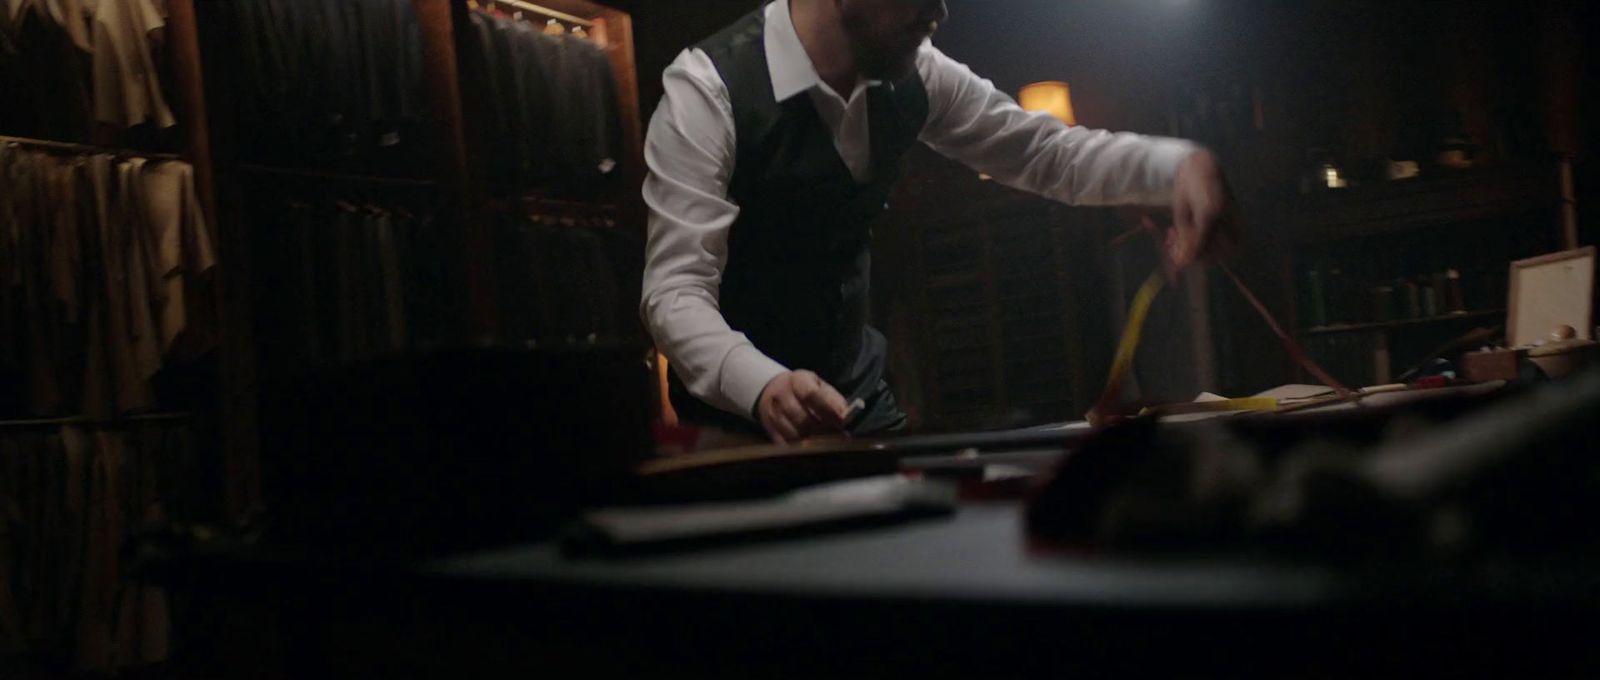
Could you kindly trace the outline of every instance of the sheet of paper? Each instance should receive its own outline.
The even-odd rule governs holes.
[[[1331,395],[1335,393],[1333,389],[1320,385],[1296,384],[1287,384],[1264,391],[1253,396],[1260,397],[1275,398],[1281,401],[1311,399]]]

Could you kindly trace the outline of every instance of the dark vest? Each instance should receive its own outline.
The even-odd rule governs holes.
[[[886,201],[900,173],[902,157],[916,141],[928,116],[928,94],[918,74],[869,89],[869,134],[871,142],[871,178],[865,185],[856,182],[834,145],[833,134],[805,92],[778,103],[775,99],[764,44],[764,10],[758,10],[697,46],[708,55],[729,91],[736,131],[736,163],[728,195],[741,211],[729,234],[727,259],[720,290],[720,312],[733,329],[746,334],[756,348],[789,368],[813,370],[849,399],[867,399],[870,413],[857,431],[884,429],[903,420],[883,379],[886,344],[882,334],[868,326],[871,222],[886,210]],[[692,398],[675,380],[674,405],[686,421],[750,427]]]

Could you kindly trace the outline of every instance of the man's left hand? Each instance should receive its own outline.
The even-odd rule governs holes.
[[[1209,150],[1201,149],[1189,155],[1181,164],[1175,179],[1172,208],[1174,224],[1167,234],[1165,247],[1169,263],[1178,272],[1195,262],[1215,259],[1237,236],[1230,195],[1216,157]]]

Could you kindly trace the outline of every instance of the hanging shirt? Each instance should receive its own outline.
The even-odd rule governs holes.
[[[641,313],[656,342],[693,395],[721,409],[750,419],[758,397],[768,381],[787,370],[727,323],[719,311],[721,277],[727,262],[729,232],[741,209],[727,199],[737,145],[729,91],[706,53],[696,48],[681,54],[664,74],[665,95],[651,123],[644,155],[650,171],[642,193],[651,210]],[[1001,183],[1073,205],[1158,204],[1169,200],[1178,166],[1195,148],[1185,141],[1070,127],[1045,114],[1025,112],[1008,96],[928,43],[917,55],[916,70],[927,90],[930,111],[919,139],[938,152],[991,175]],[[868,90],[883,83],[861,81],[847,99],[822,81],[802,46],[785,1],[766,5],[764,44],[774,97],[780,102],[805,94],[833,134],[834,146],[858,183],[870,180],[871,144],[868,133]]]
[[[163,96],[152,50],[152,42],[157,31],[165,27],[165,16],[153,0],[91,0],[87,5],[93,18],[90,34],[94,55],[93,72],[95,117],[97,121],[122,126],[131,126],[152,122],[159,128],[172,127],[176,122]]]
[[[146,230],[148,247],[145,251],[153,296],[151,306],[155,309],[162,355],[170,357],[177,340],[190,327],[190,311],[196,304],[191,298],[194,279],[209,272],[216,263],[210,235],[194,187],[193,167],[184,162],[147,163],[142,172],[145,220],[140,226]]]
[[[83,50],[91,50],[92,46],[88,34],[84,8],[79,0],[33,0],[41,3],[48,15],[67,32],[73,43]]]
[[[10,35],[0,43],[0,92],[4,92],[4,103],[0,105],[0,121],[8,134],[68,141],[90,141],[92,123],[91,86],[86,77],[90,72],[90,51],[80,43],[81,29],[74,33],[75,22],[62,23],[68,14],[62,5],[46,5],[40,0],[25,0],[14,7],[15,14],[4,28]]]
[[[119,254],[127,263],[127,288],[122,292],[129,319],[129,333],[125,341],[131,345],[141,392],[145,394],[145,407],[153,406],[153,392],[149,382],[162,368],[160,343],[155,312],[151,304],[156,298],[156,285],[152,268],[154,246],[147,225],[148,215],[143,177],[146,159],[130,158],[120,163],[118,167],[121,231],[123,238]]]

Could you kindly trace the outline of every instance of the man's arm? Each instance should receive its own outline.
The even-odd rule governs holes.
[[[1071,127],[1045,113],[1024,111],[1009,95],[930,45],[924,45],[917,64],[929,94],[930,114],[921,139],[936,151],[987,174],[1003,184],[1073,205],[1161,205],[1170,201],[1178,166],[1199,147],[1182,140]]]
[[[929,94],[930,114],[921,139],[936,151],[985,173],[1006,185],[1074,205],[1171,205],[1176,228],[1169,232],[1167,245],[1171,262],[1179,267],[1208,254],[1217,244],[1216,226],[1227,226],[1223,216],[1227,206],[1225,186],[1213,155],[1185,140],[1071,127],[1044,113],[1023,111],[1009,96],[930,45],[924,45],[917,62]]]
[[[730,100],[713,65],[702,51],[683,52],[664,74],[665,95],[651,122],[644,151],[649,171],[642,194],[651,211],[640,314],[656,342],[693,395],[719,408],[750,419],[764,386],[787,369],[757,350],[744,334],[732,330],[719,311],[720,282],[727,257],[728,233],[740,209],[726,198],[735,158],[735,137]]]
[[[838,391],[807,370],[791,371],[762,353],[743,334],[732,330],[720,312],[720,283],[727,257],[728,234],[740,208],[727,200],[727,188],[735,164],[735,130],[726,88],[704,52],[686,51],[664,74],[666,94],[652,121],[644,153],[650,170],[643,195],[651,210],[641,313],[654,339],[693,395],[719,408],[756,421],[778,443],[842,429],[847,406]]]

